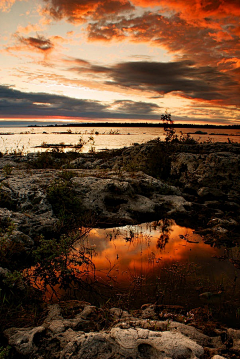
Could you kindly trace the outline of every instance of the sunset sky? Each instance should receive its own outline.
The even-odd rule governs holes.
[[[58,0],[0,0],[0,126],[15,121],[20,124],[27,120],[30,124],[35,121],[66,122],[112,121],[123,122],[160,122],[160,115],[168,110],[176,122],[204,124],[240,124],[240,0]]]

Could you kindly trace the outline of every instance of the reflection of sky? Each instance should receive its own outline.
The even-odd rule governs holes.
[[[194,233],[193,229],[178,226],[172,221],[168,221],[167,232],[170,238],[162,250],[157,248],[158,240],[162,233],[163,221],[159,221],[157,227],[147,224],[105,229],[93,228],[85,239],[76,245],[76,249],[84,247],[92,250],[92,260],[95,266],[95,271],[91,273],[92,267],[71,267],[78,270],[83,280],[97,280],[96,284],[99,297],[110,298],[113,292],[127,294],[133,293],[134,302],[136,306],[156,300],[156,293],[164,298],[165,304],[184,304],[189,303],[191,307],[202,305],[199,295],[201,292],[212,291],[224,290],[224,299],[233,302],[237,302],[239,298],[239,282],[235,280],[240,277],[240,271],[228,259],[239,259],[240,252],[238,248],[218,249],[204,243],[201,237]],[[85,294],[80,289],[79,294],[80,300],[93,301],[92,293]],[[45,299],[56,298],[52,289],[48,288]],[[55,290],[59,296],[64,295],[64,291],[56,286]],[[228,258],[221,260],[215,257],[224,255],[228,253]],[[141,289],[141,296],[135,298],[137,291]],[[133,239],[126,241],[132,235]],[[38,285],[42,287],[40,279]]]
[[[184,264],[192,262],[199,266],[203,266],[203,273],[207,270],[218,272],[220,268],[217,259],[211,258],[219,254],[223,251],[205,244],[200,236],[194,233],[192,229],[181,227],[175,224],[171,225],[169,233],[169,240],[164,249],[161,250],[156,246],[162,231],[158,228],[154,229],[149,227],[145,224],[138,226],[128,226],[119,228],[120,233],[116,235],[116,229],[92,229],[86,243],[97,252],[93,259],[96,269],[107,273],[112,266],[114,269],[112,273],[117,273],[118,280],[125,280],[127,272],[133,272],[137,275],[141,275],[150,271],[157,272],[162,268],[176,262]],[[126,237],[130,238],[129,231],[134,231],[135,235],[132,241],[126,241]]]

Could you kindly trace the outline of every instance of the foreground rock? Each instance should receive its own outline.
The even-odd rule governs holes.
[[[123,172],[120,178],[113,170],[104,174],[97,170],[88,171],[86,170],[76,170],[72,173],[72,177],[69,183],[79,199],[82,203],[83,211],[90,212],[94,215],[97,221],[97,225],[111,226],[125,224],[135,224],[141,222],[157,219],[163,214],[169,215],[173,215],[177,213],[186,213],[185,206],[189,206],[189,203],[180,195],[180,191],[174,186],[170,186],[163,182],[141,172],[132,175]],[[34,170],[30,172],[22,170],[16,170],[10,175],[4,178],[1,183],[1,198],[0,202],[3,208],[0,209],[2,219],[9,219],[15,224],[16,230],[32,237],[42,234],[44,235],[56,231],[57,218],[53,211],[47,195],[47,188],[57,179],[61,179],[61,170]]]
[[[27,358],[70,358],[74,359],[103,358],[115,359],[131,358],[135,359],[146,358],[152,359],[167,358],[210,358],[214,359],[239,357],[240,351],[239,341],[240,337],[240,331],[226,328],[216,328],[212,336],[208,336],[193,326],[177,322],[173,320],[161,320],[163,306],[158,308],[153,305],[145,306],[133,316],[127,312],[116,308],[104,311],[87,303],[73,301],[74,311],[79,313],[71,318],[64,318],[61,306],[57,304],[50,306],[48,316],[40,326],[32,328],[12,328],[5,330],[4,334],[11,346],[15,349],[17,354]],[[108,317],[108,326],[104,319]],[[187,322],[187,317],[183,317]]]

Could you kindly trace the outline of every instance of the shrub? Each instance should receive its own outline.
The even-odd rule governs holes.
[[[33,252],[34,262],[37,263],[35,267],[30,269],[29,274],[29,280],[34,284],[40,283],[39,290],[40,288],[44,294],[50,286],[52,290],[57,286],[61,289],[68,290],[73,284],[83,286],[82,276],[95,268],[88,254],[87,250],[84,246],[80,246],[80,248],[77,248],[73,245],[84,237],[88,230],[86,229],[85,231],[72,234],[68,236],[62,235],[59,240],[55,239],[47,240],[42,237],[39,242],[38,248]]]
[[[63,171],[59,173],[59,177],[64,180],[66,181],[70,181],[73,178],[77,176],[76,172],[75,171],[67,170],[63,170]]]
[[[7,165],[4,165],[2,169],[5,175],[6,176],[7,176],[11,175],[13,168],[10,164],[5,164]]]
[[[53,149],[52,151],[48,152],[49,151],[38,153],[35,159],[29,163],[29,166],[33,168],[40,169],[48,168],[59,169],[63,166],[68,166],[70,162],[78,157],[79,157],[79,153],[74,151],[75,152],[71,151],[65,153],[60,151],[57,149]]]
[[[4,208],[6,208],[12,210],[16,209],[16,206],[14,202],[11,197],[11,194],[7,191],[8,190],[3,188],[3,183],[1,183],[0,186],[0,206]],[[1,221],[0,224],[1,226]]]
[[[10,219],[0,219],[0,267],[9,268],[7,269],[13,270],[17,269],[22,268],[26,265],[26,261],[29,254],[21,241],[13,239],[12,236],[15,226]]]
[[[83,214],[83,210],[81,200],[77,196],[76,190],[73,187],[70,180],[68,180],[61,178],[53,181],[47,190],[47,198],[51,204],[54,212],[60,222],[60,228],[63,227],[68,228],[75,227],[81,224],[81,215]],[[67,176],[64,174],[65,178]]]

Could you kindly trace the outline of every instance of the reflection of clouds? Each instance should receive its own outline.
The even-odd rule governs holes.
[[[115,266],[113,272],[117,272],[118,280],[122,280],[132,273],[139,275],[155,268],[163,267],[173,262],[188,262],[190,257],[194,262],[201,263],[205,258],[209,259],[212,255],[216,253],[216,249],[210,247],[202,242],[201,237],[193,233],[192,229],[177,226],[176,224],[170,225],[169,237],[169,241],[163,250],[157,249],[157,243],[162,230],[145,224],[140,226],[127,226],[120,228],[120,233],[114,239],[114,233],[113,229],[93,229],[90,233],[88,239],[89,244],[95,244],[98,255],[92,259],[97,270],[109,270],[109,267]],[[135,235],[131,242],[124,239],[129,236],[129,231],[133,231]],[[200,243],[188,243],[183,237],[187,235],[188,239]],[[113,233],[111,241],[109,240],[109,236],[106,236],[106,233]]]

